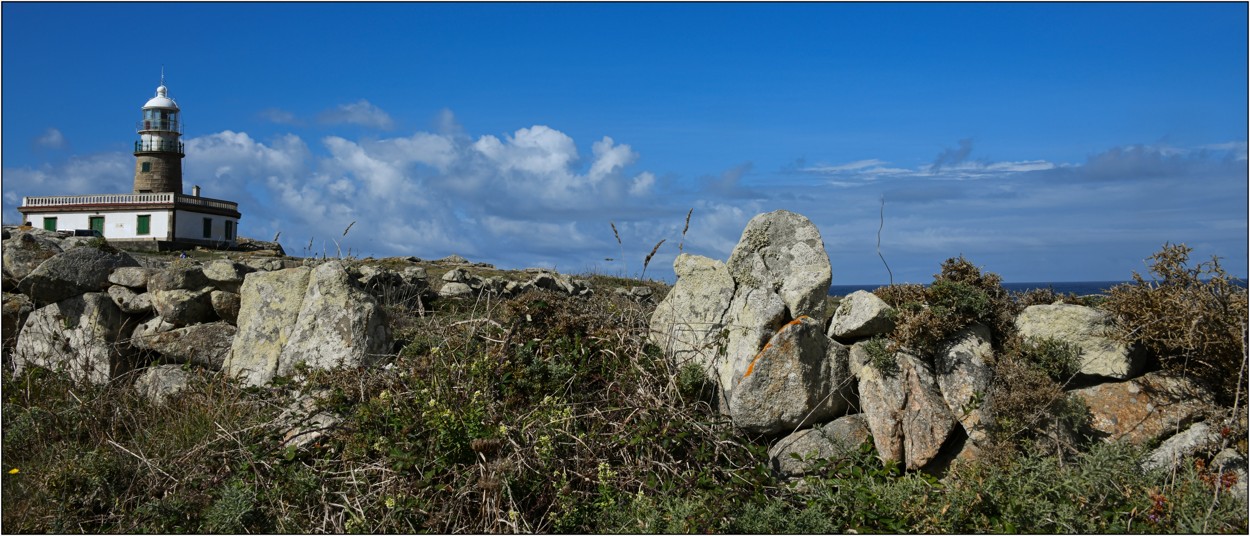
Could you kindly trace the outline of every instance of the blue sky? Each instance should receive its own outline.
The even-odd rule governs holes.
[[[241,235],[270,240],[276,233],[290,254],[335,252],[334,239],[354,255],[440,257],[454,253],[504,267],[551,266],[563,271],[638,274],[651,247],[665,239],[646,276],[672,280],[671,262],[679,250],[726,260],[748,219],[761,212],[784,208],[809,216],[823,232],[837,284],[884,284],[889,278],[876,250],[881,198],[886,204],[880,247],[897,281],[928,282],[945,258],[961,255],[1010,281],[1124,280],[1166,242],[1185,242],[1200,261],[1216,254],[1234,275],[1247,274],[1247,3],[1079,4],[687,4],[4,3],[0,10],[4,221],[16,223],[21,196],[124,192],[132,189],[134,125],[164,70],[170,94],[183,109],[186,189],[241,203]],[[684,242],[680,232],[689,209],[694,210]]]

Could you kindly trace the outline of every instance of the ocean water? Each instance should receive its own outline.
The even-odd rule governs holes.
[[[1077,281],[1073,282],[1039,282],[1003,283],[1004,289],[1013,292],[1024,292],[1035,289],[1051,288],[1055,292],[1061,294],[1073,293],[1079,296],[1094,294],[1104,294],[1113,287],[1130,281]],[[835,296],[843,296],[859,290],[872,291],[884,285],[832,285],[829,294]]]
[[[1050,288],[1058,294],[1074,294],[1081,296],[1096,294],[1106,294],[1111,287],[1126,283],[1131,283],[1131,281],[1070,281],[1068,282],[1031,282],[1009,283],[1005,282],[1001,285],[1007,290],[1013,292],[1025,292],[1030,290]],[[832,285],[829,294],[833,296],[843,296],[859,290],[872,291],[884,285]],[[1244,288],[1248,285],[1245,278],[1234,281],[1237,285]]]

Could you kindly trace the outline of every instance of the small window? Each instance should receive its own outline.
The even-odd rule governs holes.
[[[137,235],[146,235],[150,234],[150,215],[137,215]]]
[[[224,222],[225,228],[225,240],[230,241],[234,239],[234,234],[235,222],[228,220]]]
[[[212,234],[212,218],[203,218],[203,238],[211,238]]]
[[[144,172],[150,172],[151,170],[151,162],[142,162],[141,165],[141,171]]]
[[[43,217],[43,228],[48,231],[57,231],[57,217]]]

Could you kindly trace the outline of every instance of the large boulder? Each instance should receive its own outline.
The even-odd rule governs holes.
[[[1091,428],[1107,441],[1123,441],[1136,445],[1151,444],[1171,436],[1191,423],[1205,416],[1213,409],[1214,399],[1211,392],[1197,383],[1183,377],[1164,372],[1155,372],[1129,381],[1103,384],[1071,391],[1081,398],[1091,413]]]
[[[237,294],[246,275],[256,270],[244,264],[224,259],[220,259],[210,262],[201,269],[203,274],[217,289]]]
[[[138,267],[126,266],[115,269],[108,277],[108,281],[115,285],[119,285],[133,289],[146,288],[149,274],[151,270],[145,267]]]
[[[221,369],[230,351],[237,328],[225,322],[215,322],[172,329],[161,329],[170,324],[158,324],[156,328],[145,325],[145,329],[137,329],[130,340],[133,347],[150,351],[159,354],[167,361],[177,363],[192,363],[215,371]]]
[[[850,405],[851,385],[847,361],[850,355],[845,347],[825,337],[822,323],[805,315],[782,327],[755,357],[732,390],[727,407],[735,425],[751,433],[776,434],[830,420],[846,412]]]
[[[2,248],[4,287],[8,288],[15,285],[32,272],[41,264],[48,259],[62,252],[62,248],[55,239],[35,233],[27,232],[21,232],[8,239],[3,241]]]
[[[1068,304],[1053,304],[1049,305],[1036,305],[1028,307],[1017,316],[1015,323],[1021,337],[1051,338],[1074,344],[1080,348],[1080,363],[1079,374],[1120,380],[1136,377],[1143,367],[1144,361],[1141,353],[1110,337],[1114,324],[1113,318],[1107,313],[1090,307]]]
[[[36,304],[43,305],[55,303],[70,297],[90,292],[106,291],[109,285],[108,277],[117,268],[127,266],[139,266],[138,262],[128,254],[108,248],[94,247],[80,247],[65,251],[47,259],[19,282],[19,290],[30,297]]]
[[[114,284],[108,288],[108,293],[115,303],[124,313],[131,314],[145,314],[153,311],[153,306],[150,293],[145,292],[141,293],[136,293],[129,287],[117,284]]]
[[[935,369],[937,383],[947,406],[958,419],[969,437],[975,443],[984,443],[988,438],[988,427],[992,421],[984,401],[988,394],[993,374],[987,363],[993,356],[990,330],[985,326],[977,324],[956,334],[939,357]]]
[[[828,335],[832,338],[843,340],[853,340],[889,333],[895,328],[894,309],[873,293],[861,290],[853,292],[842,299],[834,313],[829,328]]]
[[[763,288],[779,295],[787,308],[789,317],[809,316],[823,323],[828,317],[825,311],[826,300],[832,277],[831,266],[818,229],[808,218],[784,209],[755,216],[749,221],[727,263],[727,268],[739,287]]]
[[[949,408],[941,392],[931,367],[921,359],[906,352],[899,352],[889,356],[888,364],[879,360],[875,363],[865,343],[858,343],[851,348],[852,369],[858,378],[859,403],[873,437],[874,444],[881,459],[901,461],[906,469],[921,469],[938,458],[943,446],[959,426],[959,421]]]
[[[175,289],[150,291],[153,310],[166,321],[178,326],[184,326],[216,320],[216,315],[211,301],[212,287],[207,286],[196,290]]]
[[[831,422],[798,431],[776,442],[769,450],[770,465],[775,472],[783,476],[790,477],[800,476],[807,473],[817,461],[826,459],[833,460],[847,459],[855,455],[862,444],[873,439],[862,414],[843,416]]]
[[[31,313],[18,336],[13,358],[16,373],[31,365],[57,370],[64,370],[76,379],[103,385],[129,369],[128,356],[123,353],[120,341],[127,318],[106,293],[96,292],[77,295],[38,309]]]
[[[722,262],[707,258],[683,253],[676,258],[673,267],[678,279],[666,297],[657,306],[650,320],[650,340],[672,357],[678,366],[692,363],[702,368],[710,379],[718,376],[714,371],[717,358],[724,353],[726,340],[721,334],[725,328],[725,316],[734,294],[734,281]]]
[[[241,302],[241,297],[238,293],[215,290],[210,293],[210,300],[212,308],[218,317],[232,325],[236,324]]]
[[[277,375],[291,375],[301,363],[313,368],[326,368],[364,366],[372,364],[389,351],[392,343],[382,310],[375,298],[357,286],[339,262],[327,262],[315,268],[305,267],[249,274],[242,285],[237,334],[223,369],[229,374],[240,378],[248,385],[263,385]]]
[[[150,292],[173,290],[198,290],[213,285],[200,266],[172,265],[163,270],[154,270],[149,273],[147,287]]]

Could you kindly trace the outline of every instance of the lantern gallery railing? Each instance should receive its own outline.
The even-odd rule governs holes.
[[[154,141],[136,141],[134,152],[175,152],[179,154],[184,154],[184,146],[182,142]]]
[[[166,192],[167,193],[113,194],[84,195],[74,196],[53,196],[23,197],[22,207],[43,207],[91,205],[138,204],[179,204],[209,207],[237,211],[238,204],[233,202]]]

